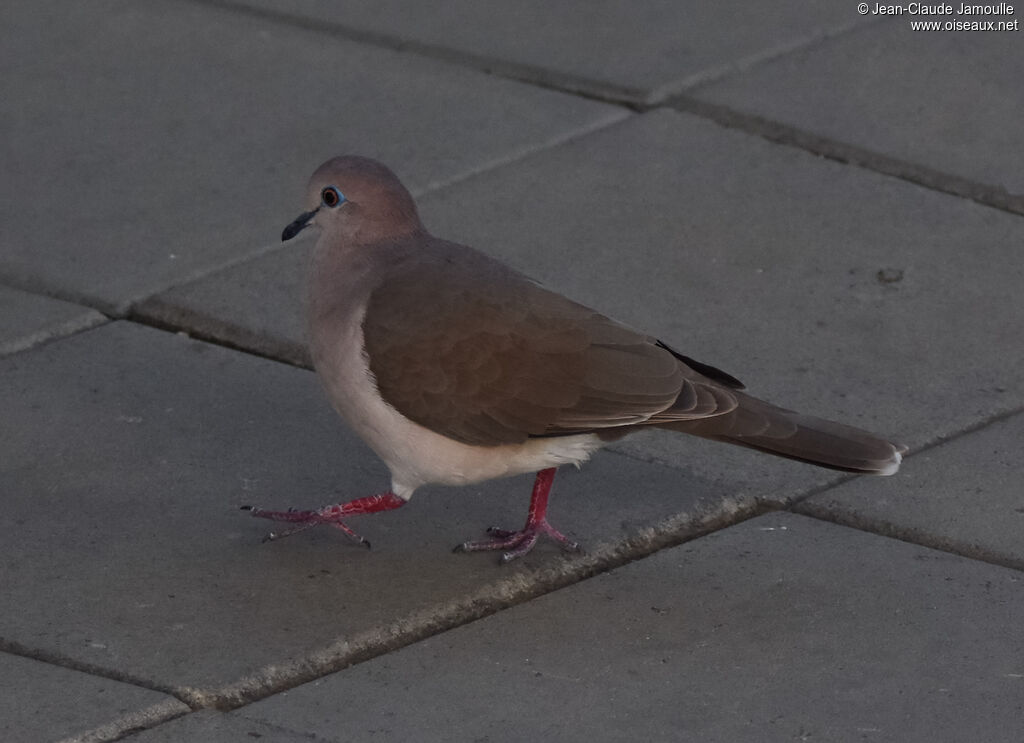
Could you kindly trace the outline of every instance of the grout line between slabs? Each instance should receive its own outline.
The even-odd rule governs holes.
[[[831,484],[816,488],[798,496],[787,503],[783,510],[842,526],[955,555],[1019,571],[1024,571],[1024,558],[1019,558],[963,541],[934,535],[917,528],[901,526],[880,518],[874,518],[830,509],[812,502],[812,498],[858,477],[850,474]],[[1018,415],[1024,413],[1024,406],[1018,406],[987,417],[946,436],[937,437],[904,456],[905,461],[910,462],[914,456],[953,442]]]
[[[545,140],[520,147],[501,156],[484,161],[444,179],[434,180],[411,192],[416,199],[445,189],[493,170],[510,165],[550,149],[561,146],[622,123],[631,116],[623,109],[616,115],[608,115],[578,128],[555,135]],[[274,252],[282,250],[294,250],[295,246],[284,246],[281,242],[273,241],[262,245],[242,255],[233,256],[211,266],[200,268],[185,276],[150,290],[144,294],[126,300],[108,309],[108,314],[138,321],[146,313],[140,313],[139,308],[163,294],[255,260]],[[161,326],[192,333],[186,326],[176,327],[165,323]],[[78,298],[71,301],[98,309],[97,303],[89,304]],[[242,346],[231,346],[239,350],[248,350]],[[309,240],[309,236],[302,236],[298,240]],[[35,293],[44,293],[44,288]],[[256,355],[267,356],[257,351]]]
[[[50,650],[32,647],[11,639],[0,637],[0,652],[44,663],[66,669],[160,693],[182,701],[174,688],[145,679],[126,672],[81,660]]]
[[[61,739],[58,743],[111,743],[122,740],[137,733],[154,728],[192,713],[181,701],[171,698],[145,708],[128,711],[103,724]]]
[[[686,113],[787,146],[850,165],[1018,215],[1024,215],[1024,195],[1011,194],[1003,188],[982,183],[809,132],[788,124],[705,101],[687,94],[667,92],[715,81],[784,55],[821,44],[842,35],[859,31],[872,24],[853,24],[697,75],[679,84],[664,86],[664,98],[557,74],[545,69],[519,65],[375,32],[371,32],[269,9],[256,8],[233,0],[181,0],[190,3],[242,14],[309,31],[442,61],[537,87],[593,100],[622,108],[622,115],[597,122],[534,146],[529,146],[444,180],[429,183],[417,196],[449,186],[617,124],[629,118],[627,111],[642,114],[661,107]],[[136,297],[115,303],[84,295],[42,282],[0,273],[0,282],[21,290],[95,309],[113,319],[128,318],[137,307],[155,296],[251,260],[280,247],[270,242],[243,256],[232,258]],[[243,352],[247,348],[230,346]]]
[[[506,578],[442,609],[426,610],[382,628],[328,646],[310,657],[268,669],[216,690],[161,686],[126,674],[0,639],[0,650],[170,695],[194,708],[234,709],[354,664],[392,651],[560,589],[773,510],[783,510],[1022,571],[1024,564],[956,542],[940,540],[918,531],[893,527],[882,522],[825,513],[807,501],[815,495],[848,482],[852,477],[843,477],[811,489],[779,509],[751,498],[731,503],[711,514],[680,514],[621,543],[604,544],[597,552]],[[251,7],[228,0],[188,0],[200,4],[248,14],[308,30],[466,66],[493,75],[622,107],[622,115],[536,146],[526,148],[445,181],[428,184],[426,191],[441,189],[628,119],[628,111],[643,113],[658,106],[636,101],[637,91],[611,89],[585,79],[578,79],[526,65],[517,65],[431,45]],[[1009,212],[1024,215],[1024,199],[1000,189],[807,132],[791,126],[681,94],[670,98],[665,105],[769,140]],[[139,304],[173,287],[169,286],[114,310],[52,287],[28,286],[13,286],[96,309],[114,319],[122,319],[170,331],[185,331],[199,339],[294,366],[305,365],[162,323],[138,314]],[[914,454],[945,444],[1021,412],[1020,407],[991,417],[918,448]],[[801,43],[721,69],[714,80],[806,46]],[[255,258],[278,246],[273,245],[175,284],[180,285]],[[850,29],[813,39],[818,44]],[[609,451],[633,459],[627,452]]]
[[[350,637],[336,639],[307,656],[272,664],[225,686],[210,688],[162,684],[130,673],[0,637],[0,651],[164,694],[196,711],[203,709],[234,710],[259,700],[448,631],[585,580],[760,515],[768,509],[753,498],[724,499],[689,512],[677,513],[649,527],[638,529],[621,540],[599,544],[589,552],[546,561],[529,569],[494,568],[505,571],[499,578],[456,600],[423,608],[394,620],[388,625],[367,630]],[[181,716],[177,713],[155,723]]]
[[[191,3],[228,12],[243,14],[266,21],[318,34],[401,53],[410,54],[484,74],[533,85],[542,88],[625,107],[644,106],[647,95],[644,90],[609,84],[605,82],[555,71],[541,66],[514,62],[471,52],[458,50],[438,44],[419,41],[383,32],[356,28],[345,24],[267,8],[255,7],[236,0],[183,0]]]
[[[529,74],[501,69],[494,60],[403,40],[384,34],[358,31],[341,24],[333,24],[273,10],[254,8],[234,0],[183,0],[195,4],[237,12],[318,33],[333,35],[360,42],[464,65],[475,60],[483,65],[478,71],[527,83],[533,86],[592,99],[621,107],[621,116],[611,116],[532,146],[527,146],[443,180],[433,181],[415,192],[419,196],[451,186],[630,120],[630,113],[645,113],[661,107],[687,113],[782,145],[942,192],[1015,214],[1024,215],[1024,196],[1011,194],[1002,188],[991,186],[808,132],[793,126],[682,94],[671,96],[659,104],[639,103],[606,87],[597,92],[580,91],[578,82],[554,81],[544,69]],[[0,274],[0,282],[17,289],[69,302],[99,311],[111,319],[125,319],[167,330],[185,332],[199,339],[253,355],[306,368],[308,362],[288,349],[278,354],[256,349],[241,342],[161,320],[140,308],[162,294],[255,259],[280,248],[277,243],[268,243],[245,255],[232,258],[116,304],[97,297],[86,296],[35,280]],[[758,64],[866,27],[857,23],[729,66],[718,73],[693,78],[692,85],[739,73]]]
[[[724,105],[709,102],[687,95],[679,95],[665,102],[668,107],[712,121],[724,127],[737,130],[763,138],[773,143],[797,148],[818,156],[887,176],[897,178],[931,190],[970,200],[982,205],[1018,215],[1024,215],[1024,195],[1011,194],[1004,188],[981,183],[959,176],[823,136],[758,115],[741,112]]]
[[[938,539],[916,530],[903,530],[872,520],[843,517],[821,511],[805,501],[813,496],[849,481],[855,476],[846,476],[812,488],[783,507],[762,502],[753,497],[723,502],[707,512],[677,514],[622,541],[600,545],[595,552],[551,562],[531,571],[512,574],[453,603],[421,610],[387,625],[328,645],[308,657],[266,667],[229,685],[214,689],[168,686],[48,651],[33,649],[16,642],[0,639],[2,651],[167,694],[185,703],[193,710],[209,708],[231,710],[442,633],[652,555],[772,511],[786,511],[1012,569],[1024,570],[1024,562],[949,540]],[[1023,412],[1023,406],[988,417],[950,436],[940,438],[916,450],[915,454],[942,445]],[[631,457],[628,453],[611,450],[620,456]]]
[[[787,124],[701,100],[682,91],[717,81],[795,52],[815,47],[844,35],[860,32],[881,22],[853,23],[747,57],[659,87],[650,93],[556,72],[540,67],[515,63],[380,33],[268,9],[255,8],[233,0],[186,0],[207,6],[248,15],[318,33],[433,59],[546,89],[621,106],[638,113],[644,113],[658,107],[667,107],[686,112],[763,138],[774,143],[796,147],[827,158],[892,177],[1018,215],[1024,215],[1024,195],[1011,194],[1003,188],[983,183],[812,133]]]
[[[191,327],[187,324],[165,320],[161,314],[162,304],[155,300],[146,302],[131,310],[121,319],[168,333],[182,334],[199,341],[256,357],[306,370],[313,370],[312,362],[306,344],[297,344],[277,338],[264,349],[257,348],[252,331],[232,323],[220,321],[212,315],[194,313],[189,316],[189,320],[200,320],[211,329],[205,330]],[[188,308],[170,307],[178,313],[189,314]]]
[[[946,435],[940,435],[909,451],[904,456],[904,462],[909,461],[912,457],[947,444],[1013,417],[1024,412],[1024,405],[1017,406],[1001,411],[980,419]],[[790,510],[812,497],[832,488],[862,476],[855,474],[845,474],[830,484],[824,485],[797,496],[787,502],[786,509]]]
[[[17,341],[4,344],[0,344],[0,359],[35,349],[60,340],[66,339],[108,323],[112,320],[107,316],[94,310],[94,314],[84,316],[80,318],[63,323],[58,327],[34,333],[21,337]]]
[[[881,522],[829,514],[808,503],[810,498],[852,480],[855,475],[842,475],[835,479],[809,489],[782,506],[752,497],[724,502],[719,509],[706,513],[676,515],[621,542],[602,545],[593,553],[552,563],[530,572],[512,575],[444,607],[425,609],[380,628],[331,644],[311,656],[269,667],[220,689],[161,686],[120,672],[0,640],[1,650],[169,694],[195,709],[209,708],[234,709],[364,661],[377,657],[627,564],[772,511],[786,511],[1012,569],[1024,570],[1024,563],[953,541],[939,539],[915,530],[902,530]],[[947,436],[939,437],[916,449],[914,455],[953,441],[1023,412],[1020,406],[988,417]],[[636,460],[630,453],[609,449],[610,453]]]
[[[179,686],[173,694],[193,708],[213,708],[229,711],[437,635],[650,556],[663,549],[676,546],[759,515],[764,510],[752,499],[720,501],[706,511],[676,514],[653,526],[638,530],[623,540],[599,545],[591,552],[549,560],[529,570],[510,570],[498,579],[459,599],[420,609],[385,625],[334,641],[304,657],[268,666],[225,686],[209,689]]]
[[[0,285],[23,292],[61,301],[97,311],[112,319],[118,317],[120,314],[115,304],[52,284],[36,276],[27,276],[8,273],[0,268]]]
[[[1024,562],[1016,563],[989,556],[983,556],[981,552],[972,553],[951,545],[960,543],[948,542],[933,538],[929,541],[927,535],[908,532],[905,540],[897,528],[888,526],[881,522],[858,521],[852,517],[836,516],[832,518],[808,502],[813,497],[851,481],[860,476],[854,474],[838,473],[834,477],[793,496],[780,503],[752,496],[758,512],[752,515],[773,511],[788,511],[813,517],[884,536],[930,547],[975,559],[1024,570]],[[905,461],[910,461],[913,456],[952,442],[1019,414],[1024,413],[1024,406],[1018,406],[994,414],[969,424],[953,433],[936,437],[911,451],[905,457]],[[193,335],[199,340],[311,371],[311,365],[296,358],[286,358],[280,355],[257,352],[218,338]],[[663,466],[682,471],[687,469],[668,462],[646,457],[613,447],[606,447],[604,452],[642,463]],[[142,317],[133,321],[168,332],[178,332],[182,331]],[[723,528],[734,524],[729,523],[716,528]],[[645,554],[627,560],[641,559]]]
[[[523,146],[504,155],[482,163],[475,167],[446,179],[430,182],[422,192],[412,193],[416,199],[425,194],[443,190],[500,168],[516,164],[548,150],[563,146],[621,124],[633,117],[633,113],[623,108],[613,115],[609,115],[584,126],[555,135],[543,141]]]
[[[668,100],[698,86],[717,83],[734,75],[744,74],[760,66],[797,52],[807,52],[841,37],[857,33],[881,24],[888,20],[883,16],[865,22],[855,16],[853,20],[845,25],[829,29],[823,29],[816,34],[757,51],[744,57],[726,62],[714,67],[707,68],[675,82],[664,84],[654,89],[648,97],[651,104],[663,104]]]
[[[272,339],[268,349],[258,349],[259,342],[251,338],[251,331],[241,326],[221,322],[213,315],[196,313],[186,306],[173,306],[165,303],[159,298],[169,292],[254,260],[277,250],[293,250],[273,243],[243,256],[236,257],[173,282],[121,304],[118,309],[106,313],[113,319],[123,319],[171,332],[183,332],[194,338],[256,356],[302,368],[312,369],[311,359],[304,345],[300,348],[285,339]],[[626,122],[632,116],[624,111],[616,116],[607,116],[588,125],[550,138],[542,142],[519,148],[501,157],[490,160],[445,179],[434,181],[415,191],[414,196],[418,197],[446,189],[501,168],[516,164],[553,148],[565,145]],[[172,310],[175,314],[188,316],[191,323],[168,321],[163,310]],[[204,331],[200,326],[213,327]]]
[[[600,545],[594,552],[551,562],[529,572],[509,575],[455,602],[414,612],[388,625],[328,645],[302,659],[270,667],[218,689],[176,688],[175,695],[195,709],[211,707],[229,711],[448,631],[636,561],[770,512],[786,511],[953,554],[1017,570],[1024,570],[1024,563],[997,554],[911,530],[892,530],[880,522],[846,521],[821,515],[806,502],[812,497],[854,479],[855,475],[842,475],[832,481],[810,488],[783,506],[751,497],[724,500],[706,512],[677,514],[622,541]],[[915,452],[923,452],[979,430],[1024,411],[1020,408],[993,415],[952,435],[932,441]],[[611,451],[622,456],[633,458],[627,452]]]
[[[688,77],[671,81],[651,88],[638,88],[556,70],[550,68],[457,49],[441,44],[416,40],[391,33],[359,28],[346,24],[263,7],[255,7],[238,0],[186,0],[194,3],[224,11],[244,14],[270,22],[401,53],[411,54],[486,74],[532,85],[537,87],[623,107],[639,112],[655,107],[671,96],[697,85],[713,82],[741,73],[794,52],[810,49],[832,40],[883,23],[883,18],[866,21],[856,16],[848,23],[752,53],[747,56],[702,70]]]
[[[1024,558],[1018,558],[963,541],[936,536],[922,529],[900,526],[881,519],[834,511],[810,502],[801,502],[787,509],[796,514],[841,526],[954,555],[967,559],[986,563],[1018,571],[1024,571]]]
[[[552,578],[488,605],[485,596],[474,596],[455,606],[451,614],[413,617],[412,628],[398,622],[385,629],[383,638],[376,632],[357,637],[342,648],[331,646],[317,657],[285,666],[280,677],[255,676],[215,691],[187,688],[165,688],[107,669],[1,642],[0,650],[169,695],[196,709],[211,707],[235,709],[262,698],[447,631],[584,580],[769,511],[782,509],[747,505],[732,519],[710,522],[681,537],[660,536],[658,541],[638,551],[614,553],[607,562],[585,562],[560,577]],[[813,134],[769,120],[680,95],[669,102],[669,106],[766,139],[929,188],[1017,214],[1024,214],[1024,199],[992,187]],[[1024,570],[1024,562],[964,543],[933,537],[922,531],[897,527],[881,521],[828,512],[806,501],[849,480],[844,477],[802,494],[784,509],[797,514],[1012,569]],[[81,305],[102,312],[109,319],[123,319],[170,331],[184,331],[201,340],[282,363],[306,367],[295,360],[260,352],[225,340],[147,319],[136,312],[137,305],[156,294],[256,258],[278,247],[272,244],[241,258],[234,259],[130,303],[127,309],[117,308],[61,290],[12,280],[5,281],[14,287]],[[485,72],[616,105],[638,113],[655,107],[586,91],[587,81],[546,81],[532,76],[550,74],[524,66],[492,65]],[[623,116],[517,152],[446,180],[428,184],[427,191],[444,188],[485,172],[589,134],[629,116],[624,111]],[[455,53],[443,54],[429,46],[391,40],[383,45],[401,51],[411,51],[450,62],[487,62],[485,58]],[[923,451],[968,434],[1021,411],[1014,410],[982,422],[919,449]],[[104,321],[83,326],[66,335],[51,337],[32,347],[96,327]],[[187,713],[171,713],[147,726],[152,728]],[[142,728],[132,728],[102,739],[115,741]],[[205,3],[227,8],[252,10],[232,3],[214,1]],[[381,43],[347,31],[356,42]],[[724,75],[743,70],[729,67]],[[633,459],[627,452],[610,451]],[[300,23],[304,27],[320,31],[310,24]]]

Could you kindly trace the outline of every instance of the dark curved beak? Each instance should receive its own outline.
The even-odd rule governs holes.
[[[287,241],[293,238],[301,231],[308,226],[309,222],[315,215],[319,208],[303,213],[288,225],[284,229],[282,233],[282,241]]]

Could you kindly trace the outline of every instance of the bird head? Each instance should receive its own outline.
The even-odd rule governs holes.
[[[308,189],[308,210],[291,222],[282,232],[282,241],[290,240],[309,225],[319,226],[326,237],[344,244],[352,242],[368,242],[391,239],[423,231],[414,200],[393,172],[376,160],[355,156],[340,156],[323,163],[312,175]]]

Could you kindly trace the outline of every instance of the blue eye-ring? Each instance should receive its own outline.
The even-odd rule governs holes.
[[[323,188],[321,194],[322,204],[330,208],[336,207],[347,199],[345,197],[334,185]]]

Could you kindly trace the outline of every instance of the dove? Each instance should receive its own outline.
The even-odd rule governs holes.
[[[370,545],[346,523],[353,516],[395,509],[405,505],[419,487],[430,484],[465,485],[526,473],[536,473],[525,525],[516,530],[488,529],[489,538],[457,545],[456,551],[500,550],[504,562],[524,556],[544,535],[571,552],[580,546],[547,522],[547,503],[557,467],[584,464],[600,447],[638,430],[654,427],[716,440],[852,474],[895,474],[907,449],[864,430],[784,409],[749,395],[735,377],[553,291],[479,250],[432,236],[421,222],[414,199],[391,170],[373,159],[348,155],[328,160],[311,175],[306,210],[283,230],[283,242],[312,226],[320,229],[311,264],[308,303],[308,332],[312,362],[334,409],[385,463],[391,474],[390,490],[313,510],[274,511],[245,505],[254,516],[291,524],[267,538],[277,539],[322,524],[339,529],[361,544]]]

